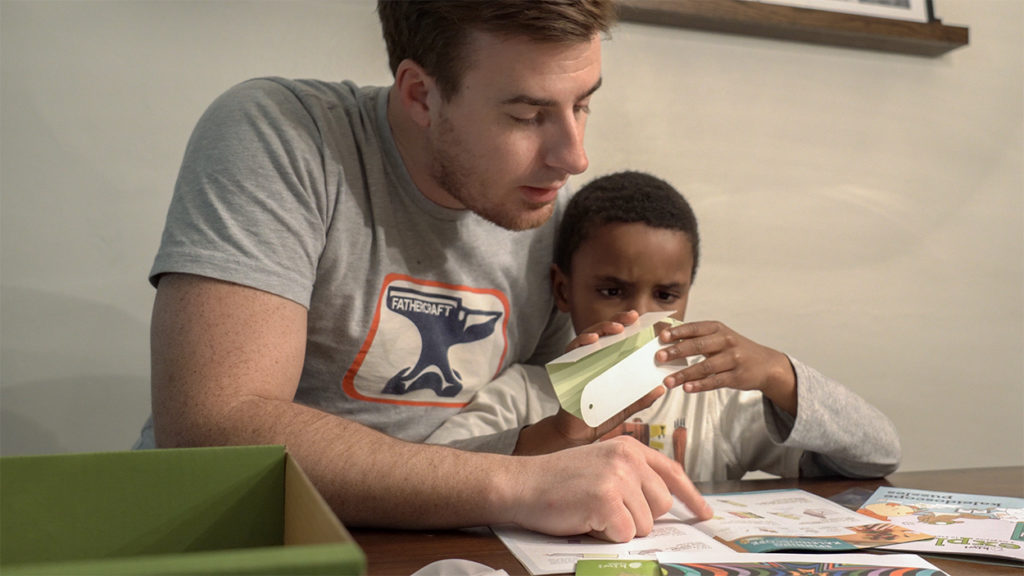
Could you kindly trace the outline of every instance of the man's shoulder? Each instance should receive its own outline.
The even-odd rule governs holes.
[[[387,93],[388,87],[370,86],[361,86],[349,81],[328,81],[312,79],[294,79],[272,76],[265,76],[248,79],[229,88],[221,98],[236,99],[248,102],[294,100],[298,101],[308,108],[316,108],[333,109],[339,106],[360,106]]]
[[[269,76],[249,79],[231,86],[214,101],[206,111],[202,124],[216,136],[262,142],[271,133],[288,140],[294,139],[333,149],[348,150],[353,148],[353,143],[378,138],[371,134],[382,132],[382,111],[387,99],[388,87],[359,86],[351,82],[334,82],[306,79],[292,79]]]

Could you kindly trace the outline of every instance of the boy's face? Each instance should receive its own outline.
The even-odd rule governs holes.
[[[476,32],[471,38],[469,67],[463,76],[458,93],[449,101],[441,100],[439,90],[432,93],[432,122],[427,136],[432,156],[429,169],[435,188],[426,194],[441,205],[468,209],[504,228],[515,230],[540,226],[551,216],[556,195],[569,176],[584,171],[589,164],[582,144],[591,95],[601,83],[600,38],[596,36],[589,42],[566,44],[540,43],[521,38]]]
[[[675,318],[682,319],[686,309],[693,267],[693,251],[688,237],[681,231],[650,227],[642,223],[612,223],[598,228],[580,246],[573,256],[571,274],[567,275],[555,266],[552,272],[553,288],[557,305],[561,311],[570,313],[574,327],[578,333],[621,312],[635,310],[641,314],[652,311],[671,310],[678,312]]]

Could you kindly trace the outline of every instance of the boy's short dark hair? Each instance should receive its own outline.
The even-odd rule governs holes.
[[[388,52],[390,70],[395,74],[402,59],[412,59],[437,81],[443,97],[448,100],[457,93],[471,56],[464,49],[472,32],[477,31],[524,37],[541,42],[587,42],[597,33],[608,33],[618,16],[614,0],[378,0],[377,10]]]
[[[700,254],[700,242],[696,216],[687,200],[672,186],[665,181],[652,175],[636,171],[624,171],[600,177],[588,182],[571,198],[561,222],[558,236],[556,240],[554,263],[566,274],[571,273],[571,259],[580,246],[597,229],[609,223],[643,223],[651,227],[681,231],[689,238],[693,253],[693,267],[691,279],[695,278]]]

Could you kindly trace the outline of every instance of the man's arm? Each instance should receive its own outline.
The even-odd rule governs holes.
[[[293,402],[303,363],[306,334],[306,311],[301,305],[266,292],[198,276],[170,274],[160,279],[152,320],[152,379],[154,422],[157,444],[162,447],[237,444],[286,444],[341,519],[348,524],[416,528],[440,528],[507,523],[557,535],[592,533],[618,542],[651,532],[654,518],[669,510],[672,492],[700,516],[710,517],[710,510],[676,463],[627,437],[553,455],[524,458],[464,452],[444,447],[409,443],[394,439],[361,425]]]

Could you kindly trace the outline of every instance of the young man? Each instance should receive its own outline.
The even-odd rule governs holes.
[[[439,528],[511,522],[553,534],[592,533],[618,542],[648,533],[675,493],[701,516],[711,512],[677,464],[630,439],[560,455],[523,458],[477,454],[418,443],[500,372],[516,363],[542,363],[559,353],[572,334],[544,286],[565,181],[588,166],[582,143],[590,99],[601,83],[600,40],[614,19],[612,1],[450,0],[378,3],[395,81],[389,88],[358,87],[351,83],[259,79],[236,86],[216,100],[199,121],[186,151],[151,280],[157,287],[152,323],[152,418],[137,447],[285,443],[344,522],[352,525]]]
[[[663,382],[668,389],[649,407],[630,416],[626,413],[596,429],[561,409],[543,368],[517,365],[479,393],[470,405],[435,431],[427,441],[501,453],[542,454],[628,433],[679,461],[692,481],[737,479],[754,469],[788,477],[838,474],[853,477],[880,477],[897,469],[901,447],[894,427],[887,417],[851,391],[791,357],[747,339],[719,322],[696,322],[667,329],[660,337],[687,356],[703,355]],[[686,200],[668,183],[642,172],[624,172],[597,178],[574,195],[563,217],[552,268],[552,287],[559,309],[569,313],[582,341],[594,340],[588,328],[621,314],[671,310],[682,321],[699,260],[699,237],[696,217]]]

